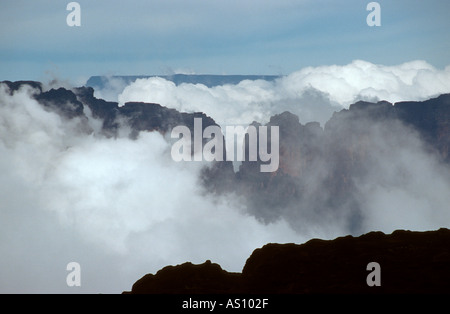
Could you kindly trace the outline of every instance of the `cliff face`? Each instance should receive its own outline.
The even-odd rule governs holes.
[[[422,102],[403,102],[394,104],[384,101],[373,103],[360,101],[343,110],[334,113],[323,129],[316,123],[300,124],[297,116],[287,112],[272,117],[267,126],[279,126],[280,134],[280,167],[275,173],[259,173],[259,163],[244,161],[237,174],[238,190],[246,196],[248,209],[253,215],[266,221],[273,221],[281,216],[288,217],[291,224],[295,224],[304,217],[302,212],[307,211],[316,213],[345,211],[352,217],[348,227],[357,232],[360,224],[358,216],[362,205],[358,192],[358,184],[370,181],[377,169],[382,168],[387,169],[390,163],[401,163],[399,155],[407,156],[410,151],[423,151],[443,164],[450,165],[449,151],[450,131],[449,127],[450,115],[450,93]],[[404,167],[415,167],[411,164]],[[404,162],[408,162],[406,156]]]
[[[271,222],[283,217],[298,231],[307,215],[308,221],[320,220],[323,215],[331,216],[341,214],[348,216],[348,229],[353,233],[360,233],[362,200],[358,189],[361,183],[373,182],[372,177],[374,172],[386,173],[390,163],[409,163],[409,160],[397,160],[395,154],[407,156],[410,152],[404,148],[418,148],[446,165],[450,165],[450,93],[423,102],[402,102],[394,104],[384,101],[376,103],[360,101],[341,111],[335,112],[323,128],[318,123],[312,122],[302,125],[297,116],[289,112],[284,112],[271,117],[267,126],[279,126],[279,167],[276,172],[260,173],[261,161],[254,162],[244,161],[235,174],[231,162],[216,162],[202,170],[201,181],[205,189],[212,194],[234,193],[241,197],[248,212],[264,222]],[[43,91],[41,83],[24,81],[14,82],[6,81],[11,93],[24,85],[29,85],[36,89],[35,99],[46,108],[57,112],[67,119],[81,119],[85,132],[92,132],[87,121],[91,116],[101,121],[102,127],[100,131],[105,136],[116,137],[122,125],[128,127],[130,138],[136,138],[141,131],[156,131],[167,135],[175,125],[184,125],[190,129],[192,146],[194,142],[194,118],[202,118],[202,132],[207,126],[216,125],[214,120],[203,113],[183,113],[157,104],[130,102],[121,107],[115,102],[110,102],[94,97],[94,90],[90,87],[74,88],[70,90],[62,88]],[[398,176],[400,181],[407,177],[400,168]],[[244,150],[248,152],[248,141]],[[252,124],[258,126],[258,121]],[[204,145],[208,139],[203,139]]]
[[[88,87],[82,87],[70,89],[63,88],[51,89],[47,91],[43,91],[42,84],[38,82],[28,81],[18,81],[16,82],[4,81],[0,83],[6,84],[12,93],[25,85],[32,86],[37,92],[33,96],[39,103],[49,110],[56,112],[66,119],[71,119],[75,118],[88,119],[87,112],[88,109],[93,117],[102,121],[102,131],[105,136],[116,136],[121,123],[127,126],[131,129],[131,137],[135,136],[141,131],[157,131],[164,134],[171,131],[174,126],[181,125],[187,126],[193,132],[194,122],[194,118],[202,118],[202,130],[209,126],[217,125],[213,119],[205,114],[200,112],[194,113],[181,113],[174,109],[169,109],[158,104],[134,102],[129,102],[120,107],[117,102],[110,102],[94,97],[94,88]]]
[[[80,87],[71,89],[61,88],[44,91],[41,83],[32,81],[18,81],[16,82],[4,81],[2,83],[7,85],[11,94],[26,85],[31,87],[37,91],[33,95],[34,99],[40,103],[46,109],[57,113],[65,119],[73,119],[78,118],[81,122],[82,130],[86,133],[92,133],[93,131],[87,122],[90,117],[100,120],[102,125],[100,132],[103,135],[109,137],[117,137],[119,130],[123,127],[127,128],[129,132],[128,136],[133,139],[137,137],[141,131],[158,132],[164,135],[170,135],[171,130],[176,126],[184,126],[188,127],[191,133],[192,153],[194,153],[194,119],[201,119],[202,131],[209,126],[218,126],[212,118],[201,112],[189,113],[185,113],[153,103],[129,102],[120,107],[117,102],[111,102],[96,98],[94,95],[94,89],[90,87]],[[215,166],[220,172],[224,176],[233,172],[231,162],[225,162]],[[207,139],[202,139],[204,145]]]
[[[193,294],[224,293],[293,294],[314,293],[450,293],[450,229],[440,229],[435,231],[419,232],[399,230],[387,235],[381,232],[371,232],[358,237],[347,236],[331,240],[313,239],[303,244],[268,244],[254,251],[247,261],[241,273],[230,273],[225,271],[218,265],[208,261],[201,265],[185,264],[166,267],[155,274],[149,274],[136,281],[129,293],[155,293]],[[380,267],[379,277],[381,286],[368,286],[367,277],[372,273],[372,268],[367,269],[368,264],[375,261]]]
[[[395,104],[395,110],[398,118],[406,124],[411,126],[419,132],[424,140],[430,144],[430,149],[438,152],[445,162],[450,163],[449,146],[450,148],[450,94],[445,94],[423,102],[402,102]]]
[[[174,109],[170,109],[154,103],[130,102],[126,103],[120,108],[116,102],[109,102],[94,97],[94,90],[89,87],[82,87],[76,88],[73,92],[80,101],[91,110],[93,117],[103,120],[103,130],[105,133],[115,135],[121,121],[130,127],[135,136],[141,131],[157,131],[163,134],[171,131],[174,126],[181,125],[187,126],[193,132],[194,124],[194,118],[202,118],[202,130],[208,126],[217,125],[213,119],[200,112],[196,113],[181,113]]]

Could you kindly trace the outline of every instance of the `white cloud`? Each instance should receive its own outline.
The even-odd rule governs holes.
[[[295,93],[310,86],[328,95],[334,101],[345,107],[362,98],[373,98],[395,102],[406,100],[424,100],[440,94],[450,92],[450,67],[440,71],[424,61],[413,61],[394,66],[377,65],[361,60],[356,60],[349,64],[342,66],[333,66],[309,67],[294,73],[285,78],[287,89]]]
[[[98,98],[103,99],[107,101],[112,101],[117,102],[118,92],[124,90],[124,89],[127,85],[128,84],[124,80],[119,77],[107,76],[104,82],[103,88],[101,90],[97,90],[97,88],[94,92],[94,96]]]
[[[362,206],[364,221],[363,230],[380,230],[389,234],[397,229],[420,230],[435,230],[442,227],[446,228],[450,227],[450,214],[448,210],[450,202],[450,170],[448,166],[439,162],[435,155],[431,154],[425,149],[424,144],[412,131],[401,126],[394,128],[381,123],[372,127],[374,131],[369,140],[371,147],[371,163],[366,180],[358,182],[358,190],[363,199],[364,206]]]
[[[209,88],[202,84],[182,84],[178,86],[171,82],[159,77],[145,79],[140,79],[125,88],[123,92],[119,97],[119,102],[122,104],[127,101],[141,101],[158,103],[165,106],[187,112],[202,111],[209,115],[222,124],[244,124],[250,121],[250,123],[254,120],[264,120],[270,112],[261,105],[268,100],[274,99],[273,83],[261,80],[255,81],[243,81],[236,85],[226,85]]]
[[[334,111],[342,109],[359,100],[386,100],[392,102],[407,100],[424,100],[440,94],[450,92],[450,66],[440,71],[424,61],[414,61],[394,66],[377,65],[365,61],[357,60],[343,66],[325,66],[304,68],[272,82],[260,80],[254,81],[243,81],[236,85],[217,86],[209,88],[200,84],[182,84],[178,86],[161,78],[140,79],[126,87],[118,97],[120,104],[130,101],[154,102],[172,108],[187,112],[202,111],[214,118],[220,125],[248,124],[253,121],[266,122],[269,117],[286,110],[298,115],[302,123],[313,121],[326,122]]]

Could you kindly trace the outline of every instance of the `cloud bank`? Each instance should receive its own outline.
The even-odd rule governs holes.
[[[139,79],[122,90],[116,89],[119,103],[123,104],[129,101],[138,101],[153,102],[182,111],[192,112],[202,111],[214,118],[220,125],[239,124],[249,125],[252,121],[266,122],[270,116],[287,110],[299,116],[301,122],[318,121],[323,125],[331,116],[334,111],[338,111],[359,100],[385,100],[392,102],[411,100],[424,100],[450,91],[450,65],[440,71],[424,61],[414,61],[392,66],[379,65],[360,60],[356,60],[349,64],[341,66],[336,65],[304,68],[272,82],[262,80],[252,81],[243,81],[236,85],[226,85],[209,88],[201,84],[181,84],[177,86],[172,82],[159,78]],[[111,95],[111,88],[119,83],[115,81],[108,88],[108,95]]]

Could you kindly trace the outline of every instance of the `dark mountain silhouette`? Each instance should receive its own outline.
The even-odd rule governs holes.
[[[33,88],[38,90],[40,94],[42,91],[42,83],[35,81],[13,81],[15,82],[9,81],[2,81],[1,83],[6,84],[8,87],[10,91],[10,95],[12,95],[14,91],[15,91],[19,90],[22,86],[27,85]]]
[[[450,229],[440,229],[435,231],[419,232],[398,230],[388,235],[381,232],[371,232],[357,237],[347,236],[329,240],[313,239],[303,244],[268,244],[254,251],[246,262],[241,273],[230,273],[210,261],[197,265],[187,263],[175,266],[168,266],[153,274],[147,274],[133,284],[131,291],[124,293],[146,294],[258,294],[353,293],[450,293]],[[372,261],[380,265],[380,286],[371,286],[367,285],[367,278],[374,269],[367,267]]]
[[[130,137],[135,139],[138,135],[140,131],[156,131],[162,134],[170,133],[173,127],[181,125],[186,126],[191,130],[191,140],[193,144],[194,128],[194,118],[202,118],[202,130],[209,126],[217,125],[213,119],[205,114],[200,112],[190,113],[183,113],[176,110],[164,107],[158,104],[152,103],[129,102],[120,107],[117,102],[110,102],[94,97],[94,89],[90,87],[80,87],[71,89],[61,88],[44,91],[41,83],[32,81],[19,81],[15,82],[5,81],[3,83],[9,87],[11,94],[19,89],[24,85],[28,85],[37,90],[33,96],[44,108],[56,112],[66,119],[80,118],[82,122],[82,131],[89,133],[93,131],[87,125],[88,116],[86,111],[89,111],[93,117],[102,121],[102,134],[109,137],[117,137],[120,126],[126,126],[130,128]],[[232,171],[232,166],[230,162],[226,162],[216,167],[219,169],[229,168],[228,172]]]
[[[89,87],[80,87],[73,90],[74,95],[90,109],[94,117],[104,120],[103,129],[106,133],[115,134],[119,125],[119,120],[125,120],[127,125],[136,133],[143,131],[157,131],[164,134],[171,131],[173,127],[180,125],[184,125],[193,130],[194,122],[193,118],[202,118],[202,124],[203,128],[212,125],[217,125],[213,119],[200,112],[194,113],[181,113],[174,109],[170,109],[157,104],[151,103],[129,102],[120,108],[116,102],[108,102],[94,97],[94,89]]]
[[[29,85],[38,91],[32,96],[46,108],[56,112],[65,118],[70,119],[77,117],[88,118],[84,109],[89,109],[93,117],[103,121],[103,125],[102,132],[108,136],[116,136],[121,122],[131,128],[132,132],[131,136],[135,136],[141,131],[157,131],[164,134],[170,131],[175,126],[180,125],[184,125],[193,130],[194,122],[194,118],[201,118],[203,129],[211,125],[217,125],[214,120],[203,113],[199,112],[195,113],[181,113],[174,109],[169,109],[158,104],[150,103],[129,102],[120,108],[117,102],[110,102],[94,97],[94,89],[90,87],[83,87],[75,88],[70,90],[65,88],[51,89],[47,91],[42,91],[42,84],[38,82],[24,81],[11,82],[9,81],[2,82],[7,85],[12,93],[24,85]]]

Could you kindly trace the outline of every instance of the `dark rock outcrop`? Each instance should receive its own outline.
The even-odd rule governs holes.
[[[171,131],[173,127],[180,125],[187,126],[193,134],[194,126],[194,118],[202,118],[202,130],[208,126],[217,125],[213,119],[205,114],[200,112],[192,113],[185,113],[153,103],[133,102],[128,102],[119,108],[118,102],[109,102],[95,97],[93,88],[89,87],[82,87],[74,89],[73,94],[76,95],[77,99],[90,109],[93,117],[103,121],[103,131],[108,134],[116,134],[117,130],[120,126],[120,122],[124,122],[131,129],[134,136],[141,131],[157,131],[163,134]]]
[[[133,293],[160,294],[174,294],[193,293],[197,294],[220,293],[233,293],[237,287],[241,285],[241,277],[239,273],[230,273],[222,269],[218,264],[212,263],[208,260],[204,264],[196,265],[188,262],[177,266],[168,266],[160,270],[156,275],[148,274],[136,282],[133,286]]]
[[[402,102],[396,103],[394,107],[398,118],[406,124],[417,130],[425,142],[428,143],[431,150],[437,152],[445,162],[450,163],[450,94],[443,94],[438,97],[421,102]]]
[[[15,82],[9,81],[2,81],[1,83],[8,85],[9,91],[11,96],[13,92],[19,90],[22,86],[27,85],[34,89],[39,90],[37,91],[42,92],[42,83],[35,81],[13,81]]]
[[[85,133],[92,133],[93,131],[88,124],[90,117],[101,121],[102,127],[100,131],[101,135],[109,137],[117,137],[119,130],[123,127],[129,129],[129,138],[136,139],[141,131],[158,132],[164,135],[169,134],[175,126],[186,126],[191,132],[191,151],[194,155],[194,119],[201,119],[201,133],[209,126],[218,126],[212,118],[201,112],[188,113],[182,112],[153,103],[133,102],[128,102],[121,106],[116,102],[105,101],[94,96],[94,89],[90,87],[80,87],[71,89],[61,88],[44,91],[41,83],[32,81],[19,81],[15,82],[3,81],[8,87],[11,94],[26,84],[37,91],[31,96],[46,109],[57,113],[65,119],[81,119],[80,130]],[[210,168],[205,168],[202,173],[203,180],[209,191],[216,192],[221,188],[224,182],[231,183],[234,176],[233,167],[231,161],[214,162]],[[225,142],[223,135],[218,136],[222,136],[224,161],[226,159]],[[203,146],[208,140],[202,138]]]
[[[176,266],[168,266],[154,274],[149,274],[139,279],[128,293],[175,294],[222,294],[285,294],[330,293],[344,294],[353,293],[450,293],[450,230],[446,229],[422,232],[398,230],[388,235],[381,232],[371,232],[357,237],[347,236],[329,240],[313,239],[303,244],[268,244],[254,251],[245,264],[242,273],[230,273],[223,270],[220,266],[209,261],[199,265],[188,263]],[[369,286],[366,280],[372,269],[367,270],[367,265],[372,262],[380,264],[380,286]]]

